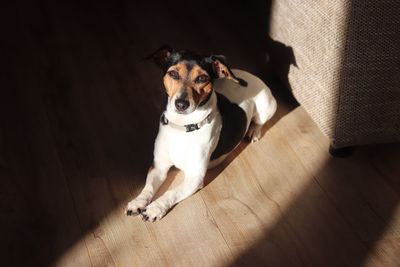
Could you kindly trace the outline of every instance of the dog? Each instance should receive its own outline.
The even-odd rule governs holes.
[[[246,135],[252,143],[260,139],[262,126],[274,115],[277,107],[276,101],[268,87],[258,78],[247,72],[240,70],[231,70],[225,62],[225,58],[219,55],[205,56],[189,51],[176,51],[165,45],[149,56],[164,72],[163,81],[167,97],[165,109],[161,115],[158,134],[155,141],[154,152],[154,161],[148,172],[145,186],[139,195],[127,204],[126,215],[142,215],[143,220],[153,222],[162,218],[171,207],[190,196],[203,187],[203,181],[207,170],[221,163]],[[152,201],[155,194],[167,176],[168,171],[173,165],[184,172],[185,177],[183,182],[175,188],[169,190],[156,200]]]

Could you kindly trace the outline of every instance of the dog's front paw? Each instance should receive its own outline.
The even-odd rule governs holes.
[[[128,203],[126,210],[126,215],[128,216],[132,216],[140,214],[143,209],[148,205],[149,201],[146,199],[139,197],[136,198]]]
[[[155,222],[153,221],[159,220],[165,215],[168,210],[168,208],[163,205],[158,201],[155,201],[150,204],[143,210],[142,209],[141,215],[143,216],[143,220],[146,221]]]

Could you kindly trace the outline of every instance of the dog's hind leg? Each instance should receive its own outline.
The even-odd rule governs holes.
[[[250,125],[248,130],[246,134],[246,139],[250,142],[258,142],[261,137],[261,129],[263,125],[258,124],[254,122],[253,121]]]
[[[167,176],[168,171],[173,164],[162,164],[157,162],[152,166],[151,166],[147,175],[146,182],[145,186],[139,195],[134,199],[128,203],[126,211],[126,215],[130,216],[133,215],[138,215],[152,200],[155,194],[165,180]]]
[[[254,98],[254,104],[253,115],[251,119],[251,123],[247,132],[246,137],[249,141],[254,142],[258,141],[261,137],[261,129],[264,124],[274,115],[277,108],[277,104],[275,99],[272,95],[269,89],[263,90]]]

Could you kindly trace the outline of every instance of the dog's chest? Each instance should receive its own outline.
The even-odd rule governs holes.
[[[180,169],[189,166],[194,163],[199,164],[204,161],[205,164],[209,157],[211,152],[215,147],[218,139],[220,128],[218,128],[218,124],[214,122],[203,126],[201,129],[188,133],[171,129],[170,130],[167,136],[168,150],[170,159],[175,166]],[[220,120],[218,117],[218,121]]]

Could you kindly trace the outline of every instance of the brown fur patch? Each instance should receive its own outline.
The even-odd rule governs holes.
[[[169,68],[163,80],[164,80],[164,85],[166,89],[167,93],[170,97],[175,95],[176,93],[180,92],[183,86],[184,77],[186,77],[188,72],[185,62],[181,62]],[[167,73],[171,71],[176,71],[179,75],[180,79],[178,80],[173,79],[173,78]]]
[[[196,83],[195,81],[198,77],[202,75],[207,75],[208,78],[208,76],[207,72],[199,66],[195,64],[190,73],[192,83],[193,81],[192,93],[194,102],[197,104],[201,103],[208,95],[212,90],[212,85],[210,81],[208,80],[207,82],[203,83]]]

